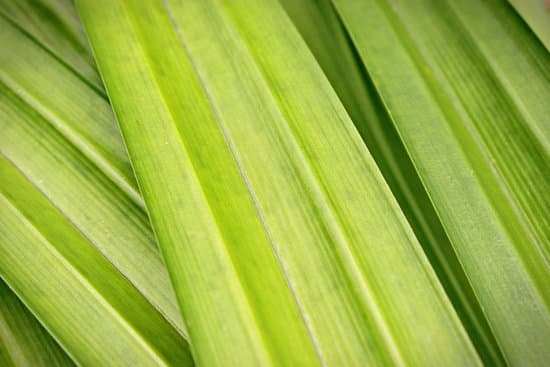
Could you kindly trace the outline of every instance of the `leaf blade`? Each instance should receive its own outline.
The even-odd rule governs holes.
[[[42,326],[38,323],[37,319],[33,316],[2,279],[0,279],[0,361],[6,366],[74,366],[74,363]]]
[[[482,360],[489,365],[505,365],[502,354],[476,297],[426,191],[392,121],[391,111],[387,111],[384,101],[380,97],[373,82],[364,66],[348,33],[330,1],[326,0],[315,3],[304,1],[282,1],[283,5],[322,68],[351,117],[353,122],[376,162],[428,257]]]
[[[135,288],[100,254],[78,232],[3,156],[0,165],[3,180],[2,184],[0,233],[2,232],[0,269],[3,277],[12,289],[23,296],[29,306],[79,364],[99,365],[143,363],[153,365],[164,365],[168,363],[191,363],[184,340]],[[86,324],[86,333],[75,332],[75,325]]]
[[[479,79],[463,74],[459,77],[447,77],[445,68],[437,58],[455,48],[465,47],[468,43],[442,41],[439,34],[454,26],[454,37],[462,37],[463,33],[452,12],[459,8],[470,11],[468,2],[409,4],[401,2],[390,5],[386,2],[372,2],[371,7],[344,1],[334,1],[350,33],[356,46],[383,99],[429,193],[484,310],[506,359],[513,363],[529,363],[536,365],[548,358],[546,349],[539,343],[550,332],[547,288],[548,268],[536,250],[537,242],[530,239],[529,228],[525,227],[514,201],[507,193],[509,183],[495,169],[493,159],[498,165],[503,163],[502,157],[481,144],[472,120],[480,117],[471,114],[471,109],[480,106],[479,101],[463,100],[454,88],[464,88],[464,82],[486,82],[490,73]],[[363,31],[357,14],[365,14],[376,31],[368,35]],[[475,59],[475,54],[463,51],[464,65],[483,65],[484,59]],[[498,1],[479,6],[476,17],[482,9],[487,19],[492,19],[487,10],[497,8]],[[500,95],[488,93],[492,103],[499,100]],[[543,165],[549,162],[543,153],[538,159]],[[522,302],[510,302],[511,293]],[[377,40],[384,38],[387,42],[382,46]],[[457,62],[453,66],[460,63],[456,56],[448,59]],[[401,65],[391,71],[390,64]],[[482,23],[485,18],[481,16],[475,20]],[[430,41],[420,41],[423,37],[431,37]],[[432,48],[433,42],[438,43],[438,49]],[[414,106],[410,101],[411,96],[415,97]],[[548,180],[544,175],[536,179]],[[475,33],[483,40],[482,33]],[[482,90],[489,91],[487,84]]]
[[[127,345],[154,338],[153,343],[156,347],[167,337],[175,352],[168,352],[160,346],[161,354],[176,356],[179,363],[190,364],[190,353],[184,340],[185,330],[168,277],[155,243],[121,139],[105,96],[70,65],[63,40],[55,39],[55,55],[23,27],[32,27],[32,19],[41,21],[42,12],[26,12],[17,24],[4,13],[0,15],[1,28],[0,37],[4,45],[14,45],[10,53],[0,52],[0,102],[2,135],[0,141],[3,167],[12,167],[2,171],[1,190],[5,194],[19,185],[28,189],[26,200],[19,199],[19,212],[6,202],[4,208],[20,228],[27,228],[29,220],[20,212],[41,205],[58,214],[51,217],[53,223],[66,223],[48,242],[36,236],[36,229],[29,229],[29,234],[20,233],[19,243],[25,245],[25,252],[34,249],[39,260],[47,243],[62,253],[71,247],[56,240],[56,236],[78,232],[76,243],[88,249],[91,259],[98,261],[97,273],[89,274],[103,291],[107,290],[101,276],[112,279],[129,297],[127,303],[144,311],[148,326],[124,307],[111,293],[106,302],[98,292],[84,293],[82,300],[85,304],[79,314],[81,321],[90,326],[93,321],[85,316],[94,304],[109,315],[134,318],[129,322],[142,333],[137,337],[132,336],[124,321],[111,329],[97,330],[90,336],[66,340],[72,320],[59,321],[53,316],[69,307],[56,300],[49,303],[40,302],[40,294],[48,289],[58,295],[64,291],[46,276],[43,283],[34,283],[38,292],[25,288],[25,273],[16,262],[3,262],[0,273],[11,285],[15,284],[20,295],[56,338],[63,338],[63,345],[81,361],[86,359],[109,365],[109,356],[116,353],[117,349],[108,350],[109,344],[99,343],[107,350],[87,349],[78,341],[108,340],[107,330],[118,330]],[[57,263],[72,267],[73,284],[80,284],[86,289],[86,282],[77,283],[87,260],[74,257],[68,260],[61,255],[56,258]],[[9,226],[4,226],[0,244],[4,252],[9,245],[6,232]],[[119,353],[116,360],[123,364],[133,359]],[[148,357],[160,364],[159,352],[154,350]],[[42,230],[49,225],[42,221]],[[69,11],[69,17],[77,16]],[[54,33],[57,38],[63,33]],[[60,83],[64,88],[55,88]]]
[[[336,155],[362,158],[346,167],[354,173],[344,175],[361,188],[349,195],[359,197],[369,192],[369,198],[380,194],[383,198],[371,205],[378,209],[387,209],[396,216],[379,222],[367,220],[376,240],[388,246],[380,245],[378,255],[386,254],[396,262],[402,261],[413,267],[401,280],[406,281],[408,275],[423,284],[413,290],[414,287],[401,287],[383,276],[377,279],[376,295],[385,305],[395,305],[390,291],[384,292],[384,286],[399,288],[416,296],[411,297],[417,311],[420,303],[436,313],[427,312],[421,316],[430,321],[427,324],[440,330],[445,337],[438,340],[448,348],[432,348],[431,359],[459,363],[477,363],[477,357],[368,154],[320,71],[311,67],[312,60],[276,4],[268,1],[245,7],[244,2],[222,5],[217,2],[196,3],[169,2],[166,6],[171,16],[158,4],[144,17],[144,3],[118,4],[107,13],[101,3],[82,1],[77,3],[142,186],[169,269],[171,269],[177,294],[186,294],[179,301],[186,320],[190,321],[191,341],[199,363],[214,363],[223,359],[225,364],[245,364],[256,358],[256,353],[267,353],[263,363],[291,362],[298,357],[288,351],[277,354],[293,334],[299,344],[313,343],[306,331],[284,330],[277,320],[260,320],[253,312],[239,329],[262,335],[263,352],[252,341],[243,341],[242,331],[236,335],[234,329],[227,328],[226,334],[219,332],[220,328],[212,328],[213,316],[220,313],[213,308],[202,314],[197,311],[199,294],[203,303],[200,308],[212,307],[201,292],[209,288],[204,279],[191,278],[191,274],[209,275],[216,284],[227,284],[229,276],[234,287],[250,287],[249,293],[236,301],[225,295],[223,306],[249,312],[240,305],[248,303],[254,309],[259,304],[247,297],[267,297],[256,290],[264,279],[253,279],[254,269],[246,266],[246,261],[258,261],[246,243],[254,241],[266,247],[260,250],[265,271],[283,272],[267,260],[272,245],[256,224],[250,235],[238,220],[258,223],[258,215],[269,225],[269,237],[286,238],[285,270],[289,262],[295,261],[298,265],[308,263],[307,259],[299,259],[300,252],[292,252],[292,243],[284,236],[284,225],[292,229],[292,224],[282,214],[272,214],[267,218],[269,184],[254,172],[262,162],[270,162],[268,153],[261,154],[261,159],[247,164],[240,148],[250,157],[254,139],[237,139],[237,124],[229,127],[233,106],[221,97],[220,87],[211,87],[211,78],[205,83],[205,75],[234,75],[232,70],[215,61],[205,44],[222,51],[222,42],[215,36],[228,37],[223,40],[231,42],[230,51],[236,60],[232,66],[253,63],[263,72],[265,80],[256,80],[257,74],[250,76],[243,70],[238,75],[253,85],[270,86],[266,89],[270,95],[289,93],[279,100],[255,103],[256,91],[249,91],[250,84],[242,88],[245,93],[242,107],[234,107],[250,114],[245,116],[257,116],[258,108],[274,109],[294,124],[309,113],[313,114],[304,120],[311,122],[312,116],[331,122],[329,125],[336,132],[334,139],[353,138],[353,150],[342,147],[342,141],[338,141],[338,148],[344,151]],[[311,231],[323,242],[323,249],[317,251],[309,239],[307,243],[315,257],[307,267],[318,265],[318,259],[337,259],[346,265],[333,265],[330,273],[335,282],[346,284],[346,276],[354,279],[353,284],[361,289],[356,299],[351,289],[347,289],[352,317],[364,318],[365,310],[375,310],[376,306],[366,306],[369,303],[364,264],[373,264],[364,253],[360,254],[359,239],[370,238],[359,224],[364,217],[352,223],[343,231],[335,219],[336,206],[344,218],[348,214],[344,204],[338,204],[318,194],[329,187],[340,199],[346,194],[342,181],[331,182],[329,169],[338,167],[331,156],[332,150],[322,150],[323,141],[330,141],[328,136],[312,132],[312,127],[302,126],[307,132],[285,144],[285,139],[275,136],[274,141],[286,149],[293,149],[287,158],[290,164],[283,159],[278,149],[276,163],[263,165],[271,178],[289,177],[293,181],[290,190],[272,185],[272,190],[286,200],[301,191],[315,198],[309,203],[304,197],[299,204],[284,206],[295,219],[306,223],[310,219],[316,229]],[[336,364],[340,363],[359,364],[368,361],[401,363],[403,360],[418,361],[430,360],[426,354],[421,355],[403,341],[408,332],[424,336],[418,339],[419,344],[434,340],[420,322],[405,316],[406,310],[399,309],[399,315],[387,326],[386,320],[379,321],[380,315],[367,316],[377,336],[368,336],[366,330],[357,330],[359,342],[343,332],[331,341],[339,346],[328,345],[330,332],[322,322],[321,311],[317,315],[312,294],[304,295],[308,290],[305,274],[300,274],[296,265],[293,274],[300,277],[299,302],[307,308],[310,330],[321,328],[319,334],[325,334],[320,350],[326,360],[316,361],[316,352],[307,346],[303,363],[314,365],[319,363]],[[292,104],[292,98],[313,84],[321,89],[320,95],[329,98],[329,106],[320,112]],[[285,79],[281,70],[285,62],[292,62],[297,51],[300,56],[297,63],[306,68],[304,74],[295,74],[305,81],[303,89],[293,90],[287,86],[291,78]],[[283,292],[285,298],[278,304],[290,308],[293,315],[304,312],[288,301],[288,286],[279,275],[268,278],[274,280],[278,292]],[[396,347],[385,328],[399,334],[394,320],[410,320]],[[297,128],[289,135],[287,126],[279,127],[267,113],[263,116],[269,129],[277,132],[280,128],[287,136],[299,135]],[[287,32],[279,39],[266,37],[254,19],[262,19],[274,33]],[[271,50],[274,64],[261,57],[266,45],[254,40],[268,39],[277,43]],[[226,246],[217,243],[218,240],[201,241],[197,236],[210,236],[218,231],[232,234],[225,236]],[[245,275],[240,278],[224,271],[229,262],[224,251],[229,251],[233,265]],[[193,37],[193,26],[202,27],[202,33],[211,41],[188,40]],[[392,234],[385,235],[373,228],[380,222],[393,229]],[[407,255],[399,255],[389,244],[397,238],[403,246],[401,248]],[[317,212],[309,219],[308,214],[300,213],[301,205],[309,209],[318,204]],[[356,247],[350,250],[342,232],[350,232]],[[330,163],[307,162],[304,167],[304,156],[319,154],[319,161]],[[223,222],[208,222],[207,215],[216,210]],[[368,180],[377,188],[368,190],[359,178],[374,176]],[[299,179],[288,172],[294,173],[292,163],[305,171]],[[223,279],[212,276],[211,267],[223,269]],[[274,13],[283,20],[270,24],[266,15]],[[232,312],[226,314],[231,327],[239,324]],[[272,330],[280,330],[287,340],[277,341]],[[261,213],[248,218],[253,209],[243,209],[255,204]],[[170,20],[181,27],[177,32],[170,30]],[[243,198],[227,198],[219,193],[224,191]],[[322,176],[322,183],[316,182],[310,171]],[[264,136],[262,142],[270,141],[262,134],[256,131],[248,136]],[[195,78],[193,66],[203,82],[202,87]],[[216,162],[228,162],[221,173]],[[237,356],[231,355],[231,350],[247,351]],[[305,152],[296,149],[296,144],[304,144]],[[310,99],[321,106],[319,95]],[[175,43],[184,42],[184,49],[177,49]],[[282,40],[291,40],[290,48],[282,44]],[[234,243],[240,243],[243,248],[240,254]],[[260,99],[267,91],[259,87]],[[356,207],[351,198],[343,202]],[[238,233],[249,241],[238,241]],[[366,173],[358,174],[359,168],[367,168]],[[311,291],[319,300],[321,292]],[[179,184],[169,186],[170,178]],[[335,306],[332,304],[323,307],[323,311]],[[131,11],[132,22],[125,19]],[[205,31],[207,24],[216,29]],[[214,142],[207,145],[206,135]],[[339,122],[345,121],[345,127],[338,127]],[[152,101],[145,106],[138,101]],[[207,257],[206,254],[216,254],[217,258]],[[232,190],[224,189],[227,186],[238,187]],[[187,217],[194,211],[193,221]],[[190,266],[182,270],[182,262]],[[126,92],[133,90],[131,99]],[[223,199],[228,200],[225,209]],[[331,303],[339,297],[331,297]]]

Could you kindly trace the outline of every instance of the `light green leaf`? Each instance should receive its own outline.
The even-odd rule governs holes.
[[[195,2],[83,1],[77,3],[124,136],[186,321],[196,362],[205,365],[363,365],[367,364],[478,365],[478,358],[419,245],[364,144],[323,75],[280,6],[272,1]]]
[[[47,196],[102,253],[158,308],[180,329],[184,330],[167,274],[156,246],[141,199],[136,187],[122,141],[108,103],[103,97],[80,80],[77,76],[8,22],[0,18],[2,44],[17,45],[12,53],[0,53],[0,86],[3,98],[0,104],[4,115],[0,123],[3,133],[0,139],[2,153],[21,170],[36,187]],[[60,84],[64,88],[54,88]]]
[[[74,5],[73,0],[0,0],[0,15],[13,22],[14,25],[41,44],[89,83],[99,90],[103,89],[96,67]]]
[[[38,322],[28,310],[25,306],[0,278],[0,364],[5,367],[18,366],[39,367],[74,366],[74,363],[52,338],[48,333]]]
[[[550,282],[549,262],[550,175],[549,137],[550,55],[521,23],[508,4],[501,1],[476,2],[472,1],[378,1],[360,2],[336,0],[334,4],[413,162],[479,301],[506,361],[513,365],[543,365],[550,357],[546,341],[550,339]]]
[[[550,2],[547,0],[508,0],[531,28],[545,46],[547,50],[550,50]]]
[[[0,274],[17,292],[31,310],[78,362],[89,361],[110,365],[116,361],[130,364],[144,352],[155,358],[176,358],[177,363],[190,363],[189,351],[183,339],[185,330],[168,277],[153,237],[112,112],[102,92],[83,80],[83,76],[62,60],[63,52],[54,54],[22,28],[23,23],[18,24],[1,13],[0,18],[0,43],[10,48],[11,52],[0,52],[0,152],[6,168],[0,175],[0,190],[4,196],[0,249],[8,252],[11,245],[34,254],[32,259],[37,262],[36,278],[43,273],[49,274],[29,287],[26,272],[30,265],[10,260],[3,255]],[[61,273],[50,274],[46,266],[48,245],[63,256],[74,246],[87,247],[91,257],[55,258],[54,263],[69,267],[73,283],[81,287],[83,308],[77,312],[70,309],[75,305],[60,295],[65,291]],[[155,337],[154,345],[168,338],[174,350],[163,356],[163,346],[159,352],[149,347],[125,355],[120,348]],[[124,323],[103,329],[94,323],[95,307],[110,315],[101,322],[108,322],[109,318],[128,317],[138,333],[129,332]],[[128,295],[127,307],[140,307],[146,315],[130,315],[133,311],[120,304],[120,299],[107,294],[113,290],[104,284],[110,280]],[[99,264],[88,280],[81,280],[81,270],[95,260]],[[36,207],[40,202],[52,212],[49,223]],[[17,185],[25,188],[18,194],[20,202],[14,203],[10,195]],[[96,331],[82,337],[71,337],[81,324],[84,335],[92,327]],[[57,226],[58,231],[47,237],[43,232],[50,226]],[[58,240],[65,235],[79,239],[71,244]],[[75,319],[59,317],[60,312],[78,314]],[[49,293],[53,303],[44,303],[42,295]],[[13,222],[21,233],[8,233]],[[118,337],[123,341],[110,346],[109,340]],[[109,335],[110,330],[119,330],[121,336]],[[85,348],[97,338],[97,347]],[[89,287],[97,287],[91,293]]]
[[[284,0],[283,4],[338,94],[358,130],[373,156],[428,257],[480,356],[487,365],[504,365],[504,361],[489,325],[443,227],[403,144],[393,125],[390,115],[379,96],[336,12],[329,0],[316,2],[306,1]]]
[[[139,292],[125,277],[96,250],[86,237],[81,233],[3,156],[0,160],[0,239],[0,270],[3,278],[15,292],[23,298],[29,307],[78,364],[94,366],[179,365],[183,366],[192,364],[185,340]]]

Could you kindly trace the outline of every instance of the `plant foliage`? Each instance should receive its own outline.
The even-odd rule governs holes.
[[[533,11],[536,5],[505,1],[371,0],[146,1],[68,0],[0,0],[0,233],[0,363],[8,365],[200,365],[247,366],[480,365],[543,366],[550,358],[546,344],[550,337],[550,107],[550,58],[544,13]]]

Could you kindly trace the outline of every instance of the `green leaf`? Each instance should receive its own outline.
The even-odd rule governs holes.
[[[550,3],[546,0],[541,1],[539,0],[508,0],[517,11],[524,19],[526,23],[530,26],[532,30],[538,37],[545,46],[547,50],[550,50]]]
[[[184,339],[142,295],[93,246],[85,236],[81,233],[8,161],[3,156],[0,160],[1,191],[0,202],[0,270],[3,278],[37,316],[78,364],[99,366],[120,365],[191,365],[190,356]]]
[[[77,4],[126,142],[186,322],[196,363],[206,365],[344,365],[393,364],[476,365],[478,358],[419,245],[364,144],[324,76],[279,5],[272,1],[198,2],[82,1]]]
[[[188,347],[183,339],[185,330],[168,277],[153,237],[112,112],[102,92],[87,82],[58,55],[47,49],[20,25],[2,14],[0,18],[0,43],[10,48],[12,52],[0,52],[0,151],[3,162],[0,184],[3,200],[0,237],[0,251],[16,254],[22,251],[30,253],[35,264],[35,274],[26,273],[33,267],[20,259],[12,260],[2,254],[0,275],[14,289],[29,308],[80,364],[87,360],[93,365],[131,364],[145,354],[142,365],[149,357],[162,364],[160,360],[174,358],[180,364],[191,363]],[[64,293],[69,291],[63,284],[71,282],[83,299],[76,300]],[[47,260],[64,270],[50,275]],[[103,313],[105,319],[96,325],[96,317]],[[75,319],[59,317],[64,314],[75,314]],[[138,349],[127,356],[131,344]],[[120,343],[110,343],[111,339],[121,339]],[[152,341],[153,347],[140,345]],[[72,310],[78,303],[83,309]],[[113,326],[103,325],[114,319]],[[67,236],[75,243],[66,243]],[[49,218],[39,207],[50,213]],[[145,315],[135,313],[139,308]],[[41,296],[50,293],[47,300]],[[77,332],[81,324],[84,331]]]
[[[0,14],[11,21],[48,50],[92,85],[101,90],[103,89],[94,61],[72,0],[0,0]]]
[[[74,363],[52,338],[48,333],[38,322],[28,310],[25,306],[0,278],[0,361],[1,365],[7,367],[14,366],[42,366],[46,367],[53,366],[74,366]]]
[[[132,283],[180,329],[184,329],[166,271],[154,240],[120,135],[108,103],[101,95],[81,81],[79,77],[7,21],[0,18],[0,23],[3,31],[0,35],[2,43],[17,45],[12,53],[0,53],[0,86],[5,93],[2,106],[6,109],[5,116],[0,122],[3,132],[1,139],[1,152],[11,161],[65,214]],[[8,111],[16,117],[25,116],[19,124],[9,119]],[[53,88],[60,84],[64,88]]]
[[[550,357],[546,342],[550,337],[550,299],[548,257],[550,205],[550,177],[545,172],[550,172],[548,102],[550,98],[549,55],[505,2],[442,1],[380,1],[360,2],[337,0],[334,4],[389,115],[412,160],[477,297],[506,361],[513,365],[543,365]]]
[[[282,2],[297,27],[339,96],[391,189],[428,257],[480,356],[487,365],[501,365],[505,363],[496,340],[466,276],[428,195],[392,122],[390,113],[377,93],[373,82],[369,77],[347,33],[329,0],[316,2],[288,0]]]

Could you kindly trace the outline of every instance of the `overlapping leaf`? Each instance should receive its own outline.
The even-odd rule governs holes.
[[[8,12],[9,8],[0,14],[1,44],[12,47],[12,53],[0,52],[0,118],[2,166],[0,188],[2,195],[1,275],[77,362],[95,365],[118,363],[190,364],[190,354],[184,338],[184,328],[169,281],[150,229],[122,142],[108,104],[100,90],[71,64],[70,53],[63,53],[63,41],[48,49],[26,27],[26,19]],[[47,36],[47,31],[40,27],[42,36]]]
[[[481,307],[477,308],[475,297],[464,298],[473,306],[471,332],[487,363],[504,363],[498,349],[508,363],[539,365],[548,359],[548,350],[544,345],[550,334],[549,314],[548,222],[550,206],[548,200],[550,163],[548,145],[549,55],[505,2],[493,1],[482,3],[467,1],[441,2],[334,1],[334,5],[360,57],[359,71],[371,86],[367,91],[380,100],[380,109],[362,113],[354,103],[364,97],[365,90],[349,88],[342,98],[353,113],[366,141],[383,158],[380,162],[401,201],[426,208],[431,200],[445,233],[425,248],[429,251],[440,246],[443,256],[454,256],[444,244],[448,236]],[[416,195],[418,184],[413,180],[408,189],[416,194],[408,197],[403,193],[404,181],[399,182],[399,166],[409,170],[403,162],[395,161],[396,155],[383,152],[401,144],[402,141],[428,195]],[[302,26],[304,35],[317,53],[332,46]],[[332,71],[340,68],[327,51],[324,63],[333,81],[342,76]],[[442,280],[460,274],[460,268],[452,267]],[[357,68],[352,50],[347,64]],[[420,223],[419,217],[411,209],[409,218]],[[326,18],[333,9],[328,5],[324,9]],[[470,287],[461,281],[456,289]],[[466,304],[458,300],[458,309]],[[388,123],[395,124],[394,134]],[[371,121],[364,116],[376,116]]]
[[[189,331],[195,359],[202,365],[476,365],[480,359],[487,365],[543,365],[550,357],[544,342],[550,339],[549,287],[550,187],[549,54],[505,1],[472,1],[282,1],[315,56],[315,60],[276,1],[79,1],[79,6],[127,144]],[[37,323],[38,319],[78,365],[186,365],[192,363],[180,315],[123,146],[71,0],[0,0],[0,44],[0,59],[0,275],[27,305],[35,319],[2,282],[0,319],[0,364],[72,363]],[[527,2],[512,2],[544,43],[544,12],[532,12]],[[319,62],[351,117],[355,128],[317,64]]]
[[[247,2],[126,2],[78,1],[78,5],[132,160],[184,314],[197,363],[208,365],[362,365],[366,363],[463,365],[479,363],[476,355],[412,233],[369,154],[325,78],[279,5],[271,1]]]
[[[391,120],[391,111],[387,111],[361,61],[330,0],[316,2],[287,0],[281,1],[326,74],[368,147],[423,247],[440,280],[451,300],[482,359],[489,364],[495,365],[505,363],[483,312],[441,223],[419,178],[407,152]]]
[[[547,49],[550,50],[550,3],[546,0],[542,1],[536,0],[508,0],[523,18]]]
[[[74,366],[73,362],[48,333],[38,322],[28,310],[4,282],[0,278],[0,364],[5,367],[30,366],[45,367],[70,366]]]

